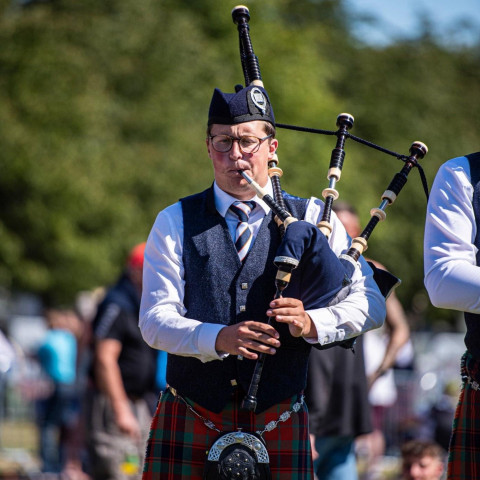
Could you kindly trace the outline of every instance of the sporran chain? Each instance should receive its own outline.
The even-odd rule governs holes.
[[[282,413],[277,420],[272,421],[265,425],[264,430],[257,430],[255,433],[263,439],[263,433],[273,431],[281,422],[285,422],[290,419],[291,415],[298,412],[304,403],[304,395],[301,395],[300,400],[293,404],[291,410],[288,410]],[[215,423],[199,414],[187,401],[172,388],[170,387],[169,389],[173,395],[182,401],[185,405],[189,411],[202,421],[206,427],[219,433],[223,433],[215,424]]]

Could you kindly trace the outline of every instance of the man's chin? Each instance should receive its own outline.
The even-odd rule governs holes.
[[[221,189],[230,195],[237,198],[241,200],[247,200],[251,198],[256,194],[254,190],[243,178],[237,182],[232,182],[227,186],[223,187],[219,185]]]

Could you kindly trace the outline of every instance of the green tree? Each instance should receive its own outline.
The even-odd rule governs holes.
[[[238,35],[229,13],[235,5],[219,0],[192,1],[110,0],[105,2],[58,0],[15,9],[10,2],[0,2],[0,143],[0,287],[37,292],[47,302],[70,302],[78,291],[113,281],[130,246],[145,239],[158,211],[179,198],[207,187],[212,181],[211,166],[204,147],[206,114],[214,86],[232,92],[235,84],[243,82],[238,49]],[[252,4],[250,27],[255,52],[279,123],[334,130],[337,114],[349,111],[356,119],[351,133],[405,155],[414,139],[424,141],[431,149],[423,164],[430,184],[439,165],[447,158],[478,149],[476,127],[472,112],[478,111],[478,55],[475,48],[452,51],[433,38],[427,24],[417,40],[401,41],[383,49],[365,46],[351,35],[351,20],[341,0],[267,0]],[[414,310],[424,296],[422,262],[423,226],[426,202],[419,178],[415,170],[397,201],[388,211],[387,221],[377,226],[367,251],[403,279],[398,293],[407,308]],[[335,138],[278,129],[279,155],[284,188],[295,195],[318,196],[327,185],[326,174]],[[348,139],[343,177],[338,185],[340,196],[356,205],[365,223],[394,174],[403,166],[400,161]]]

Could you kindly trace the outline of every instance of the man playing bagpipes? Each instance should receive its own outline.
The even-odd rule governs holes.
[[[148,345],[168,352],[167,382],[169,386],[161,395],[152,425],[146,453],[143,478],[169,480],[231,479],[313,479],[307,412],[303,399],[309,349],[353,338],[366,331],[381,326],[385,316],[385,301],[374,280],[371,270],[361,256],[349,270],[337,257],[349,248],[349,240],[342,224],[332,215],[332,231],[328,239],[315,227],[322,215],[323,202],[316,198],[304,199],[283,193],[286,209],[298,221],[290,224],[282,238],[272,210],[244,177],[243,172],[273,197],[268,165],[278,146],[273,112],[267,93],[262,87],[251,85],[229,94],[215,89],[210,105],[206,143],[214,171],[214,184],[203,192],[184,198],[160,212],[150,232],[145,253],[143,293],[139,326]],[[255,391],[254,408],[242,408],[260,359],[264,360],[262,375]],[[301,256],[288,274],[282,275],[283,295],[275,295],[280,263],[294,255]]]

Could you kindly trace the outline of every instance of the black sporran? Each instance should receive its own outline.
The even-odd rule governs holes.
[[[204,480],[271,480],[271,476],[268,453],[262,439],[254,434],[239,431],[224,433],[217,439],[209,450],[204,473]]]

